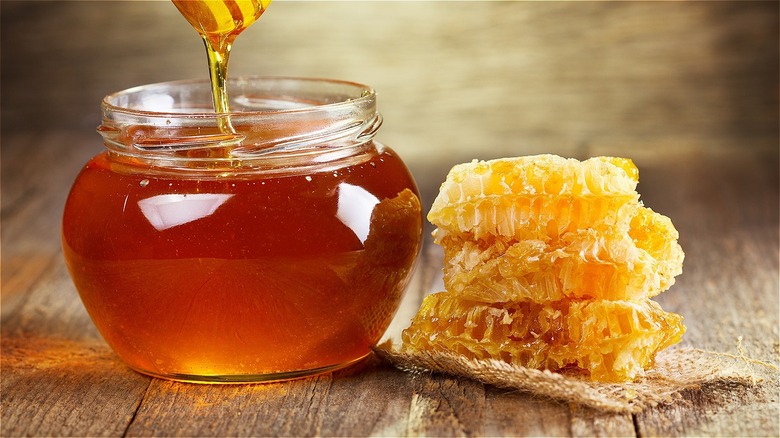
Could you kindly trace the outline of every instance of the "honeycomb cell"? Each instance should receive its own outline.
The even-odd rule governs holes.
[[[428,219],[440,228],[453,233],[467,233],[478,239],[496,236],[518,239],[534,239],[547,240],[554,239],[564,233],[586,228],[606,230],[611,229],[628,230],[631,221],[639,207],[637,193],[632,195],[575,197],[568,195],[542,196],[507,195],[476,200],[441,208],[435,217],[429,214]]]
[[[445,255],[444,279],[447,290],[458,293],[471,300],[483,302],[517,301],[528,300],[539,302],[557,301],[566,298],[584,299],[593,298],[615,300],[642,299],[652,297],[669,288],[674,282],[674,277],[682,272],[683,251],[676,242],[677,233],[669,219],[644,207],[639,207],[629,230],[611,229],[602,230],[583,229],[567,232],[555,239],[534,239],[518,240],[501,237],[478,239],[468,234],[450,234],[437,229],[434,240],[443,246]]]
[[[409,354],[453,352],[472,359],[498,359],[521,366],[539,369],[559,370],[573,368],[587,371],[593,381],[630,381],[642,375],[644,370],[651,366],[657,352],[680,341],[685,330],[681,316],[663,311],[658,304],[650,300],[624,301],[593,300],[575,301],[564,300],[550,303],[518,302],[485,304],[467,300],[452,292],[442,292],[426,297],[416,317],[402,335],[403,342],[402,349]]]
[[[661,290],[666,290],[674,284],[676,276],[682,273],[684,253],[678,242],[679,234],[669,218],[655,212],[648,208],[643,207],[638,210],[637,214],[632,219],[628,235],[635,241],[638,248],[645,251],[658,261],[655,269],[661,281]]]
[[[581,161],[548,155],[526,157],[510,158],[456,165],[449,173],[428,215],[429,221],[441,228],[454,232],[473,233],[478,239],[488,235],[527,238],[518,232],[557,230],[557,233],[584,227],[615,226],[627,226],[639,197],[635,190],[638,180],[638,171],[629,159],[602,157]]]

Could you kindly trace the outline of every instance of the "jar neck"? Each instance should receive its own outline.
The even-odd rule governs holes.
[[[185,172],[231,172],[244,171],[285,172],[342,165],[342,161],[359,161],[373,145],[372,141],[382,122],[381,116],[376,110],[376,93],[367,86],[348,82],[313,79],[248,77],[229,81],[231,113],[217,115],[212,111],[210,88],[207,81],[181,81],[140,86],[107,96],[102,103],[102,124],[98,129],[111,156],[117,161],[154,167],[160,171]],[[219,119],[229,117],[232,130],[224,132],[219,129]]]

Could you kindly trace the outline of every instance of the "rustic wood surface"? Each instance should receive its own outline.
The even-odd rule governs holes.
[[[545,152],[580,158],[596,155],[631,156],[640,168],[640,192],[646,205],[673,218],[686,254],[684,273],[673,288],[657,298],[665,309],[684,315],[688,329],[683,345],[736,354],[739,337],[747,355],[777,365],[780,352],[779,324],[778,37],[778,2],[279,2],[235,44],[230,75],[252,74],[333,77],[368,83],[377,88],[386,122],[378,137],[405,157],[429,206],[449,167],[460,161]],[[260,385],[199,386],[147,378],[124,367],[91,324],[65,269],[59,242],[59,222],[68,187],[85,161],[100,150],[98,101],[107,93],[143,83],[206,76],[200,40],[168,2],[30,2],[0,1],[2,72],[1,176],[2,290],[0,435],[7,436],[437,435],[442,436],[530,435],[583,436],[780,435],[780,390],[777,373],[755,387],[709,387],[683,393],[683,401],[632,415],[605,414],[445,375],[411,375],[371,359],[347,370],[306,380]],[[441,252],[427,239],[415,277],[388,336],[399,335],[425,294],[441,289]]]

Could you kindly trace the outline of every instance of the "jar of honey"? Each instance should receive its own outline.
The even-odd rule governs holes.
[[[422,217],[418,191],[410,172],[396,153],[373,139],[381,124],[373,89],[363,85],[331,80],[253,77],[230,80],[231,113],[216,115],[211,108],[210,84],[206,81],[182,81],[142,86],[107,96],[103,101],[101,133],[106,149],[85,165],[74,183],[64,210],[62,238],[66,264],[91,319],[110,346],[129,367],[151,376],[184,381],[221,383],[281,380],[330,371],[348,365],[366,356],[390,323],[409,280],[421,243]]]

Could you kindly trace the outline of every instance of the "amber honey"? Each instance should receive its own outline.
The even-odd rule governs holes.
[[[85,306],[105,339],[129,366],[147,374],[184,379],[244,379],[249,375],[282,376],[343,365],[365,356],[390,323],[410,274],[419,247],[421,215],[415,186],[406,167],[390,149],[378,150],[362,163],[322,172],[277,176],[201,178],[154,176],[116,171],[105,152],[90,160],[76,181],[64,212],[63,238],[66,261]]]
[[[64,209],[62,234],[65,259],[75,285],[92,320],[107,342],[129,366],[148,375],[197,382],[247,382],[286,379],[343,367],[367,355],[391,322],[412,272],[421,241],[422,215],[418,192],[409,170],[395,152],[372,139],[381,124],[371,88],[348,82],[306,79],[249,77],[233,82],[235,134],[222,135],[210,107],[210,84],[203,80],[147,85],[120,92],[104,98],[101,132],[107,150],[90,159],[75,181]],[[208,152],[219,147],[218,158]]]

